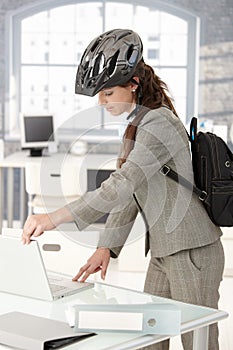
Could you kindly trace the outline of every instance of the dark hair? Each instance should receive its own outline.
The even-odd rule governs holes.
[[[164,105],[171,109],[174,114],[178,117],[178,116],[172,102],[170,97],[168,95],[168,88],[165,82],[164,82],[155,74],[154,69],[150,66],[146,64],[141,60],[136,67],[133,77],[134,76],[139,78],[139,86],[136,92],[139,99],[139,104],[140,104],[150,109],[155,109],[164,106]],[[138,96],[139,93],[142,96]]]
[[[138,77],[140,82],[136,91],[136,96],[139,104],[145,108],[139,110],[135,117],[133,121],[129,123],[125,131],[124,135],[121,155],[118,159],[117,163],[117,167],[120,168],[125,163],[128,156],[132,149],[133,149],[138,125],[143,118],[146,113],[151,109],[156,109],[164,106],[168,107],[178,118],[178,116],[171,100],[167,93],[168,89],[167,85],[156,75],[152,67],[146,64],[141,60],[137,65],[133,75],[133,77]],[[129,83],[122,85],[123,86],[127,86]],[[132,77],[131,82],[135,80]]]

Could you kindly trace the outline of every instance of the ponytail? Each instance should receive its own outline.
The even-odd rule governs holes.
[[[125,131],[121,153],[121,157],[117,160],[117,168],[121,168],[121,167],[126,161],[129,154],[133,148],[136,136],[137,128],[138,125],[148,111],[148,109],[156,109],[164,106],[168,107],[178,118],[178,114],[177,114],[170,97],[168,95],[168,88],[166,84],[156,75],[152,67],[145,64],[143,60],[138,63],[138,64],[134,73],[134,76],[139,78],[139,85],[136,91],[136,96],[138,100],[140,105],[145,108],[140,108],[133,121],[129,123]]]
[[[140,100],[140,104],[150,109],[155,109],[164,106],[164,105],[171,109],[174,114],[178,117],[177,113],[172,102],[170,97],[168,95],[168,88],[165,82],[162,81],[155,73],[152,67],[144,63],[144,61],[140,61],[138,64],[133,75],[138,77],[140,82],[140,93],[141,97]]]

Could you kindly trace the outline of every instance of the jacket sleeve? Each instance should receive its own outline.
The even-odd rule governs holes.
[[[184,147],[184,141],[181,137],[176,127],[176,117],[171,117],[171,112],[158,109],[147,113],[138,128],[134,147],[126,161],[121,168],[112,173],[110,177],[102,183],[101,187],[92,192],[87,192],[77,200],[67,205],[79,229],[82,230],[94,222],[105,214],[111,212],[111,216],[108,223],[108,227],[112,222],[115,226],[116,219],[119,214],[119,207],[123,214],[132,204],[133,194],[144,184],[148,183],[152,176],[160,169],[162,165],[170,160],[180,149]],[[129,222],[128,227],[122,235],[128,235]],[[119,219],[123,220],[124,215],[120,214]],[[164,113],[170,114],[167,119]],[[109,226],[107,232],[111,231]]]
[[[138,210],[134,200],[132,200],[125,209],[125,207],[121,208],[119,206],[118,211],[112,212],[109,215],[105,225],[105,229],[100,233],[100,238],[98,243],[98,247],[105,247],[110,249],[111,257],[116,258],[120,254],[121,250],[125,243],[128,237],[138,213]]]

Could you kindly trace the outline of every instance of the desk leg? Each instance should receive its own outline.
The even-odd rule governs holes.
[[[8,168],[7,185],[7,214],[8,218],[7,223],[8,223],[8,227],[11,228],[13,227],[13,205],[14,187],[14,175],[13,168]]]
[[[195,330],[194,329],[193,344],[193,350],[208,350],[208,340],[209,330],[209,326],[204,326],[206,327],[199,328]]]
[[[4,168],[0,167],[0,234],[2,233],[2,229],[4,216]]]
[[[27,196],[25,188],[25,169],[22,168],[20,171],[20,223],[22,227],[26,219],[27,215]]]

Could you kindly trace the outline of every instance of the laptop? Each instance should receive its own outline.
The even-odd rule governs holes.
[[[89,288],[94,287],[93,283],[84,282],[84,283],[71,281],[72,279],[64,276],[55,274],[51,275],[47,274],[38,243],[35,239],[28,245],[23,245],[20,238],[18,238],[0,235],[0,292],[4,292],[33,298],[51,301],[71,295]]]

